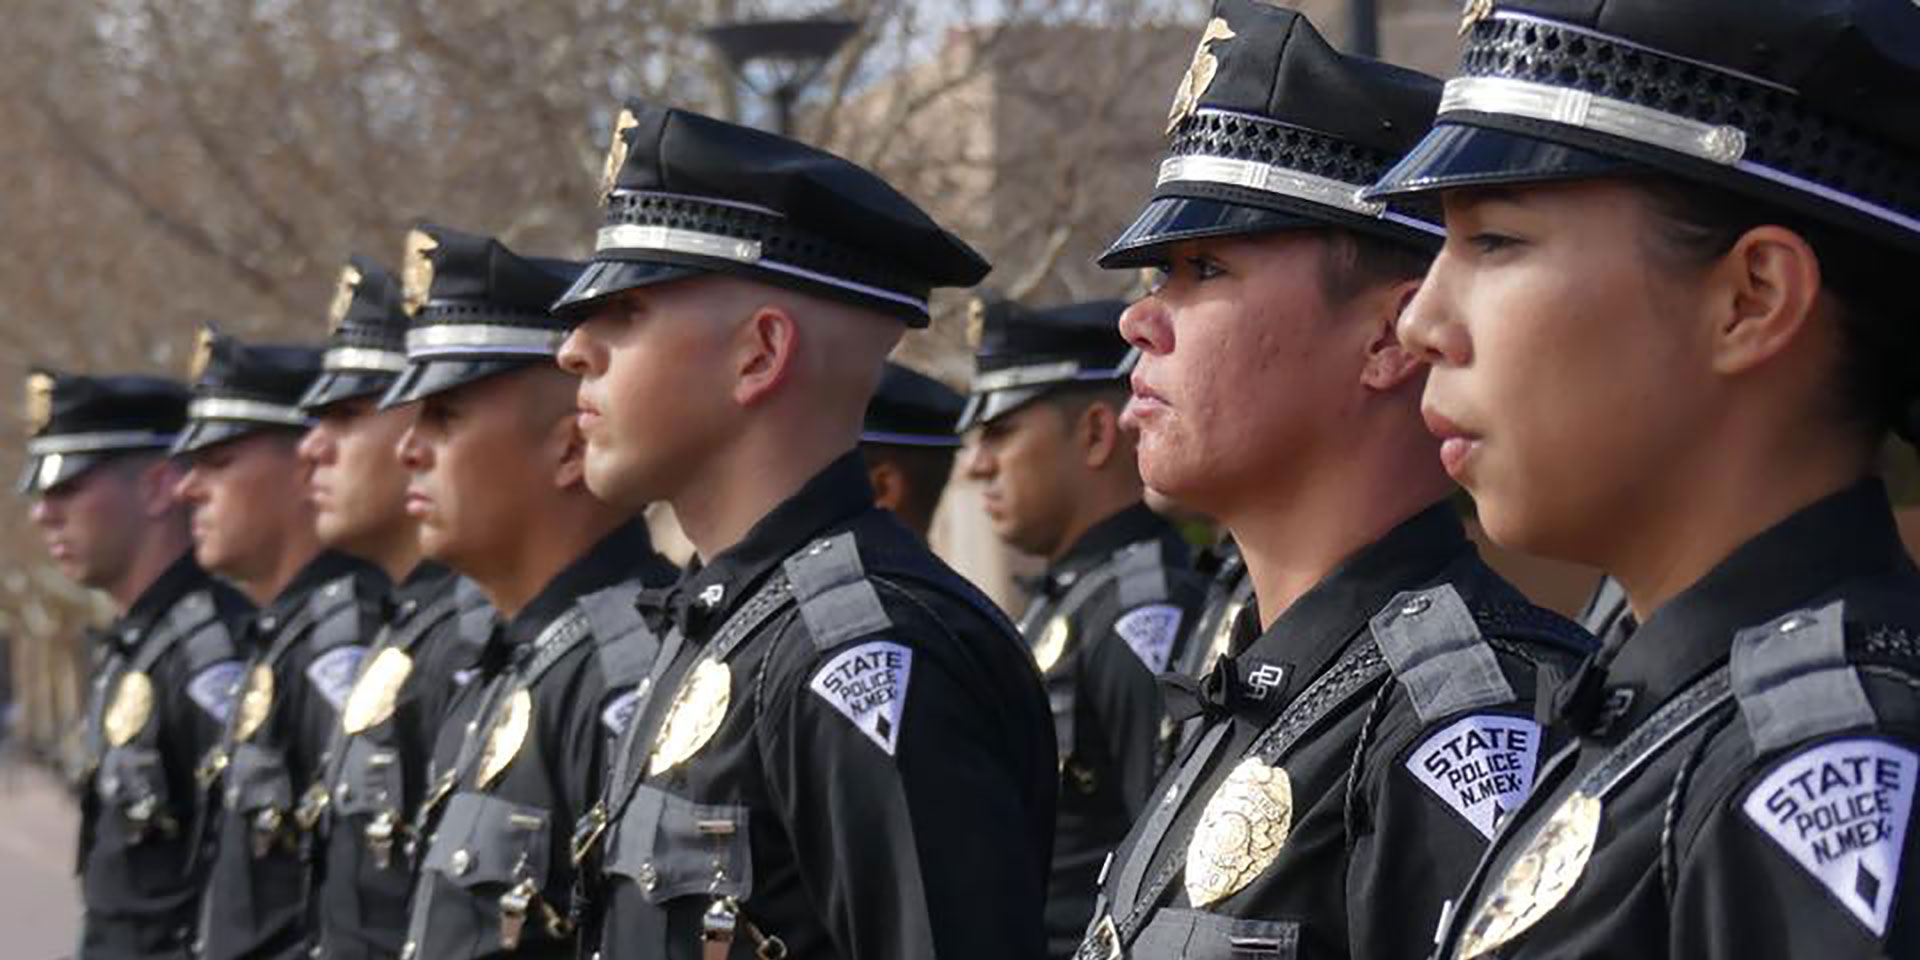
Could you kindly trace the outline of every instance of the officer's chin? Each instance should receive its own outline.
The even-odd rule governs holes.
[[[657,500],[671,499],[672,492],[655,489],[660,483],[626,457],[600,443],[589,441],[583,470],[585,485],[596,498],[613,506],[637,509]]]

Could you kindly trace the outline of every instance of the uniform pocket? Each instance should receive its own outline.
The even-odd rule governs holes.
[[[102,813],[123,818],[135,843],[145,838],[145,829],[152,829],[171,836],[180,826],[172,821],[172,811],[161,757],[156,749],[125,746],[109,750],[103,759],[96,781]]]
[[[747,807],[697,804],[653,787],[641,785],[618,822],[605,869],[636,884],[647,901],[656,905],[686,895],[725,896],[745,900],[753,890]]]
[[[399,808],[402,796],[402,776],[398,751],[354,736],[346,741],[346,756],[341,766],[340,779],[333,787],[333,805],[341,816],[374,815]]]
[[[240,743],[234,748],[231,763],[226,772],[226,791],[223,799],[228,810],[245,815],[250,815],[263,810],[289,811],[293,804],[291,781],[283,756],[277,751],[266,749],[252,743]]]
[[[549,813],[545,809],[512,803],[493,796],[462,792],[451,798],[427,854],[422,868],[441,875],[454,884],[476,892],[489,887],[503,888],[529,877],[537,884],[545,882],[551,845]]]
[[[1294,922],[1235,918],[1201,911],[1168,909],[1157,912],[1136,939],[1131,953],[1141,956],[1176,957],[1186,960],[1296,960],[1299,952],[1299,924]]]

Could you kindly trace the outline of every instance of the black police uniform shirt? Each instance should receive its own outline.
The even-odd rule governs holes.
[[[1220,660],[1203,689],[1209,724],[1201,737],[1177,759],[1154,804],[1108,868],[1100,907],[1080,956],[1154,960],[1177,957],[1420,957],[1431,948],[1437,913],[1476,864],[1499,818],[1527,794],[1544,743],[1532,710],[1537,690],[1558,683],[1592,644],[1570,621],[1534,607],[1482,563],[1449,505],[1442,502],[1408,520],[1343,563],[1254,638],[1237,637],[1233,652]]]
[[[250,660],[220,746],[208,770],[219,770],[212,785],[223,807],[214,820],[214,850],[200,926],[201,956],[210,960],[305,957],[308,946],[308,860],[313,854],[314,792],[324,772],[323,756],[363,656],[380,623],[379,601],[390,588],[386,576],[374,566],[331,550],[313,558],[243,632]]]
[[[1870,480],[1810,506],[1746,544],[1631,631],[1616,631],[1564,701],[1563,718],[1578,734],[1574,748],[1545,768],[1536,797],[1515,815],[1456,909],[1443,956],[1721,958],[1920,956],[1920,889],[1901,871],[1920,855],[1912,807],[1920,747],[1920,577],[1904,549],[1882,485]],[[1539,867],[1538,880],[1522,883],[1505,879],[1523,856]]]
[[[93,679],[86,720],[86,779],[82,786],[82,826],[78,860],[84,909],[79,957],[83,960],[188,956],[207,861],[197,854],[192,829],[202,815],[205,798],[195,787],[194,769],[219,740],[242,667],[234,632],[252,608],[243,595],[205,574],[188,553],[171,564],[104,633],[104,658]]]
[[[1190,640],[1182,645],[1181,654],[1173,664],[1173,672],[1198,680],[1210,673],[1217,659],[1228,652],[1232,638],[1243,617],[1257,615],[1257,607],[1243,557],[1234,539],[1227,538],[1199,553],[1194,562],[1195,571],[1206,583],[1205,598],[1193,626]]]
[[[597,896],[599,957],[746,958],[782,952],[796,960],[924,960],[928,958],[1037,958],[1043,954],[1042,914],[1057,773],[1045,701],[1032,661],[1004,616],[888,513],[876,508],[857,452],[832,463],[653,607],[665,644],[649,695],[608,780],[608,826],[589,850],[602,878]]]
[[[1183,654],[1183,643],[1202,598],[1203,585],[1190,569],[1190,550],[1173,525],[1140,503],[1093,524],[1039,580],[1039,589],[1018,624],[1042,672],[1053,717],[1061,774],[1046,921],[1050,955],[1069,956],[1075,951],[1092,913],[1100,866],[1143,811],[1171,752],[1172,733],[1157,679]]]
[[[568,848],[573,825],[597,799],[610,746],[629,721],[657,645],[641,621],[634,602],[641,587],[669,585],[678,572],[653,549],[644,526],[635,521],[610,533],[557,575],[510,622],[495,622],[474,677],[456,696],[436,742],[420,830],[426,838],[401,957],[440,960],[502,956],[572,958],[576,948],[571,929],[577,883]]]
[[[442,566],[429,562],[418,565],[384,605],[385,625],[365,658],[328,752],[327,786],[331,795],[324,822],[315,922],[318,956],[333,960],[398,956],[405,938],[408,900],[413,884],[410,827],[428,784],[427,768],[444,717],[456,692],[472,678],[492,611],[476,586]],[[487,620],[476,629],[476,617]]]

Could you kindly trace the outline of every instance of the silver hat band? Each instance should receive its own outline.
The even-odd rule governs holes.
[[[405,369],[408,357],[404,352],[365,348],[342,347],[328,349],[323,356],[323,369],[330,371],[365,371],[398,373]]]
[[[648,250],[708,257],[727,260],[787,274],[907,306],[922,314],[929,313],[926,300],[855,281],[764,258],[762,244],[756,241],[655,224],[616,224],[602,227],[596,234],[596,252],[615,250]]]
[[[1361,199],[1362,186],[1258,161],[1208,155],[1184,155],[1166,158],[1160,165],[1156,186],[1185,181],[1227,185],[1309,201],[1364,216],[1379,217],[1386,211],[1386,204]]]
[[[41,456],[107,452],[170,447],[176,438],[175,434],[150,431],[102,431],[98,432],[48,435],[29,439],[26,449],[29,456]]]
[[[979,374],[971,382],[970,391],[976,394],[1032,386],[1071,382],[1088,382],[1117,380],[1130,375],[1140,356],[1139,349],[1129,349],[1118,366],[1110,368],[1086,368],[1078,361],[1071,360],[1006,368]]]
[[[188,418],[198,420],[229,420],[255,422],[303,428],[312,425],[312,420],[297,407],[252,400],[214,397],[195,399],[189,403]]]
[[[419,327],[409,330],[406,339],[408,360],[420,360],[438,356],[482,354],[493,355],[554,356],[567,335],[567,331],[541,327],[520,327],[486,324],[455,325],[449,324]]]

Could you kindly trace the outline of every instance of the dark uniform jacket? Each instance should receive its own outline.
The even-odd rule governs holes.
[[[568,853],[572,826],[597,799],[610,744],[626,726],[658,646],[634,605],[640,588],[670,584],[677,571],[653,550],[644,526],[636,522],[612,532],[560,573],[509,622],[495,623],[480,658],[480,673],[457,694],[438,738],[430,770],[431,789],[419,815],[426,841],[401,957],[440,960],[486,957],[572,957],[576,876]]]
[[[410,826],[428,785],[427,769],[441,724],[455,693],[470,679],[491,622],[491,610],[476,585],[431,562],[421,564],[385,603],[385,625],[367,655],[327,753],[329,806],[324,817],[315,926],[320,958],[391,958],[397,956],[405,939],[408,897],[413,885]]]
[[[1182,645],[1181,655],[1171,673],[1196,683],[1208,675],[1220,657],[1230,652],[1231,643],[1237,632],[1249,629],[1259,613],[1252,583],[1237,545],[1230,537],[1201,553],[1195,563],[1195,570],[1207,583],[1205,599],[1188,639]],[[1174,738],[1177,748],[1191,743],[1205,727],[1204,717],[1196,714],[1178,725]]]
[[[201,956],[211,960],[305,957],[307,949],[308,860],[314,854],[312,828],[319,811],[312,800],[323,775],[322,757],[369,641],[379,627],[380,599],[390,586],[379,569],[343,554],[326,551],[307,564],[268,607],[258,612],[243,632],[250,659],[219,747],[203,768],[203,776],[219,795],[223,808],[211,827],[216,846],[200,922]]]
[[[1565,699],[1564,718],[1579,733],[1574,747],[1545,767],[1536,796],[1513,817],[1456,908],[1444,956],[1685,958],[1920,957],[1920,888],[1902,871],[1920,858],[1912,810],[1920,753],[1920,578],[1902,545],[1882,485],[1871,480],[1812,505],[1746,544],[1632,631],[1616,630]],[[1513,867],[1524,860],[1541,868],[1531,880]]]
[[[1239,957],[1418,957],[1430,947],[1437,911],[1472,869],[1501,815],[1526,795],[1542,750],[1542,731],[1532,714],[1535,692],[1570,671],[1590,642],[1576,625],[1532,606],[1482,563],[1449,505],[1441,503],[1410,519],[1343,563],[1254,638],[1239,635],[1202,690],[1208,725],[1162,783],[1154,805],[1111,864],[1082,956],[1152,960]]]
[[[1040,957],[1044,947],[1041,919],[1057,774],[1043,693],[1031,660],[1004,617],[889,514],[874,507],[860,459],[851,453],[836,461],[663,599],[657,615],[669,628],[650,695],[609,779],[608,826],[595,849],[602,877],[600,957],[749,958],[774,939],[795,959],[903,960]]]
[[[252,607],[242,594],[214,580],[186,554],[166,569],[104,635],[104,658],[93,680],[86,721],[87,773],[83,788],[79,873],[85,910],[79,957],[85,959],[187,957],[206,866],[191,833],[207,798],[196,790],[193,772],[203,755],[217,743],[242,669],[233,632]]]
[[[1053,716],[1061,776],[1046,918],[1050,956],[1071,956],[1092,913],[1101,864],[1142,813],[1169,757],[1173,740],[1157,678],[1179,660],[1204,586],[1190,568],[1190,551],[1173,526],[1141,503],[1092,525],[1047,572],[1019,625],[1043,674]]]

